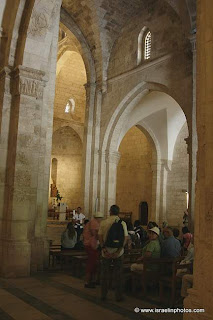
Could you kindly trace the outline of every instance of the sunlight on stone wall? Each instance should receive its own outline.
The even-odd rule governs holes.
[[[177,138],[174,151],[174,158],[171,169],[171,172],[168,173],[167,190],[167,217],[169,224],[174,225],[178,225],[182,226],[182,220],[183,214],[186,209],[186,195],[183,190],[188,190],[188,168],[189,160],[187,152],[187,145],[184,139],[188,137],[188,133],[187,124],[185,123]]]
[[[57,69],[56,90],[54,112],[54,118],[57,118],[77,121],[83,123],[85,115],[86,95],[84,85],[87,81],[85,67],[82,58],[77,52],[66,51],[61,59],[63,59],[63,64],[58,64]],[[65,113],[65,109],[67,102],[70,98],[74,99],[75,105],[74,117],[69,113]]]
[[[117,183],[116,202],[120,207],[121,211],[128,212],[133,212],[133,221],[139,218],[139,205],[141,201],[147,201],[150,209],[151,204],[152,192],[152,173],[151,169],[152,155],[152,151],[151,146],[148,141],[144,134],[137,128],[133,126],[127,133],[121,143],[119,150],[121,157],[120,161],[118,165],[117,176]]]
[[[58,130],[53,134],[53,138],[52,157],[57,159],[57,182],[56,186],[59,191],[61,196],[63,197],[62,201],[67,203],[68,207],[72,209],[82,205],[81,181],[82,171],[82,143],[80,138],[76,132],[72,128],[68,127],[63,127]]]

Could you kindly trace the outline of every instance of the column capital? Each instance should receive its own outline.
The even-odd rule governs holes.
[[[160,160],[161,162],[161,166],[163,166],[168,172],[171,171],[172,162],[174,161],[166,159],[162,159]]]
[[[17,66],[11,73],[12,78],[14,79],[13,94],[16,95],[24,95],[33,97],[37,99],[42,99],[43,97],[43,91],[45,84],[46,79],[44,79],[45,73],[43,71],[30,68],[22,66]]]
[[[96,87],[96,83],[94,83],[88,82],[84,84],[85,91],[86,90],[91,88],[95,88]]]
[[[5,66],[5,67],[1,69],[0,74],[0,85],[2,89],[1,92],[1,97],[4,93],[9,94],[10,94],[10,83],[11,75],[10,77],[11,69],[11,68],[7,66]]]
[[[102,93],[105,93],[107,90],[107,81],[105,80],[97,80],[96,82],[97,90]]]
[[[7,66],[3,67],[0,71],[0,80],[6,76],[8,76],[11,72],[11,68]]]
[[[120,160],[121,155],[120,154],[118,151],[106,151],[105,154],[105,158],[107,163],[113,163],[117,165],[118,165],[118,164]]]

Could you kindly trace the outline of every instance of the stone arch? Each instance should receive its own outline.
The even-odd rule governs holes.
[[[139,100],[144,96],[151,90],[157,90],[161,91],[168,92],[168,88],[163,85],[155,83],[145,82],[141,82],[143,83],[140,83],[135,87],[124,97],[115,110],[108,124],[107,128],[105,132],[102,146],[102,150],[107,150],[105,149],[109,148],[109,144],[110,138],[115,127],[115,123],[117,123],[121,116],[121,115],[125,115],[127,111],[127,106],[130,111],[131,111]]]
[[[53,134],[58,130],[62,129],[60,128],[68,127],[75,131],[77,135],[78,135],[81,140],[81,141],[83,145],[83,128],[82,131],[80,131],[78,126],[76,126],[74,122],[72,123],[68,122],[70,123],[68,125],[66,121],[64,121],[56,126],[54,126],[53,130]]]
[[[78,41],[79,45],[78,44],[78,49],[80,53],[82,56],[85,66],[87,74],[87,78],[90,83],[95,83],[96,79],[95,65],[94,62],[90,49],[83,34],[77,25],[71,17],[72,16],[68,15],[66,11],[62,8],[61,11],[61,22],[65,28],[66,31],[71,31]]]
[[[126,132],[134,125],[138,125],[143,128],[148,132],[154,143],[157,151],[157,160],[155,164],[155,174],[162,181],[156,185],[156,193],[161,193],[161,199],[157,201],[156,208],[156,214],[154,218],[158,221],[166,218],[165,204],[163,200],[163,189],[165,192],[165,184],[167,173],[171,164],[176,136],[172,136],[172,131],[175,124],[176,128],[176,135],[180,130],[186,119],[182,109],[174,99],[169,95],[169,91],[164,85],[153,83],[141,83],[128,94],[117,107],[108,124],[103,141],[102,149],[101,172],[102,172],[100,186],[101,209],[105,207],[105,211],[107,211],[110,204],[115,201],[115,187],[112,186],[117,184],[114,177],[120,156],[118,152],[119,145]],[[152,110],[150,106],[156,104],[159,97],[163,98],[161,107],[155,109],[155,111],[161,112],[157,115],[164,118],[161,119],[167,120],[167,116],[171,122],[166,129],[171,135],[166,135],[166,141],[159,139],[153,127]],[[142,112],[138,107],[142,101],[147,104]],[[166,114],[164,114],[164,108],[170,104],[170,108],[166,108]],[[141,111],[143,116],[140,118]]]

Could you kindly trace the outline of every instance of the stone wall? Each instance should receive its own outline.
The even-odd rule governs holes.
[[[68,207],[72,209],[78,206],[82,206],[82,191],[81,187],[82,171],[82,143],[80,138],[76,132],[72,128],[68,127],[63,127],[54,132],[53,137],[52,154],[52,158],[57,158],[57,179],[56,186],[60,193],[63,198],[63,202],[67,203]]]
[[[2,221],[2,240],[0,244],[1,274],[6,276],[17,275],[26,276],[31,271],[41,270],[48,257],[48,251],[46,239],[46,222],[53,122],[53,103],[55,92],[55,70],[57,58],[58,35],[61,0],[31,1],[16,1],[16,5],[12,6],[11,1],[4,1],[0,4],[2,20],[0,32],[2,36],[0,52],[1,60],[0,65],[5,68],[1,71],[0,98],[2,103],[1,154],[0,174],[1,178],[0,191],[0,225]],[[104,202],[107,197],[114,200],[115,191],[111,186],[119,157],[115,149],[110,149],[110,139],[106,139],[107,147],[102,148],[102,143],[109,123],[113,114],[123,99],[127,97],[135,98],[130,92],[143,83],[157,83],[183,107],[190,127],[191,115],[191,73],[192,69],[191,58],[185,38],[189,36],[184,34],[178,15],[162,1],[154,0],[147,1],[135,0],[131,2],[119,0],[117,7],[112,0],[101,1],[95,5],[91,0],[85,5],[85,1],[74,1],[63,0],[63,6],[67,11],[66,27],[80,40],[82,54],[89,73],[87,89],[87,103],[84,140],[85,200],[89,209],[94,208],[92,201],[102,197]],[[78,53],[67,51],[61,59],[65,62],[58,66],[54,118],[62,120],[53,137],[53,148],[52,157],[58,159],[59,172],[57,179],[57,186],[65,201],[71,206],[81,205],[80,192],[82,143],[79,137],[74,136],[72,129],[64,128],[65,122],[81,124],[81,133],[84,120],[85,92],[83,85],[87,81],[83,61]],[[136,68],[137,58],[137,40],[139,32],[145,24],[153,33],[153,60]],[[69,98],[74,98],[76,103],[75,112],[68,114],[63,113]],[[108,188],[106,193],[98,190],[103,185]],[[66,194],[65,187],[70,189],[73,193]],[[109,170],[109,178],[102,173]],[[69,186],[75,177],[76,179],[72,186],[75,190]],[[120,73],[124,73],[121,78],[116,78]],[[111,188],[114,194],[107,194]],[[63,184],[59,179],[63,175]],[[68,203],[74,199],[77,203]],[[109,135],[113,134],[113,127]]]
[[[87,81],[86,76],[86,72],[84,64],[81,55],[75,52],[66,51],[62,57],[59,60],[57,64],[57,68],[56,91],[54,109],[54,118],[64,119],[68,121],[73,120],[79,122],[84,123],[85,114],[86,94],[85,90],[84,85]],[[67,103],[70,98],[74,99],[75,103],[75,108],[74,113],[65,113],[65,107]]]
[[[57,158],[57,182],[56,186],[64,200],[70,208],[83,205],[82,200],[81,180],[82,178],[82,157],[83,145],[82,147],[85,114],[86,96],[86,92],[84,86],[87,80],[86,76],[86,72],[83,60],[80,54],[74,51],[65,50],[57,62],[56,79],[56,91],[54,107],[54,128],[52,152],[52,158]],[[74,109],[72,103],[69,104],[70,108],[69,113],[64,111],[69,99],[73,99],[74,103]],[[49,205],[51,205],[51,198],[49,198]],[[71,39],[69,40],[71,47],[72,45]],[[50,176],[50,184],[52,182]]]
[[[174,225],[182,225],[182,219],[184,211],[187,209],[186,192],[185,194],[184,190],[188,190],[188,175],[189,161],[189,157],[187,153],[187,145],[184,139],[188,137],[188,131],[187,124],[186,122],[182,129],[177,138],[174,151],[174,156],[171,168],[171,170],[168,174],[167,187],[167,217],[169,224]]]
[[[143,27],[147,27],[150,31],[152,35],[151,46],[151,59],[148,61],[141,61],[145,63],[171,52],[181,49],[185,44],[185,41],[183,35],[183,28],[178,17],[170,7],[160,2],[157,4],[153,2],[148,4],[146,8],[144,8],[143,13],[140,12],[132,21],[124,26],[120,36],[115,43],[111,53],[110,61],[108,71],[109,78],[121,74],[125,71],[130,70],[137,66],[138,44],[138,37]],[[143,45],[138,48],[143,50]]]
[[[52,240],[52,244],[55,245],[60,245],[61,243],[61,236],[64,230],[66,229],[67,225],[68,222],[49,221],[48,221],[47,226],[47,238],[48,240]]]
[[[117,180],[116,201],[122,211],[127,212],[133,212],[133,221],[139,218],[139,206],[140,202],[145,201],[147,202],[151,212],[152,192],[152,172],[151,168],[152,156],[152,149],[150,144],[144,134],[137,128],[133,126],[127,133],[122,141],[120,145],[119,150],[121,156],[117,171]]]

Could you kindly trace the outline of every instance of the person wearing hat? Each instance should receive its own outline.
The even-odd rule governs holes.
[[[161,249],[158,237],[159,238],[160,231],[158,227],[154,227],[148,230],[148,234],[149,240],[145,247],[144,247],[142,251],[142,255],[137,261],[137,263],[132,264],[131,267],[131,271],[142,271],[143,269],[143,260],[145,257],[154,258],[160,258],[161,250]],[[151,266],[150,265],[150,269],[155,269],[155,265]]]
[[[86,268],[86,279],[85,288],[95,288],[95,282],[97,267],[99,255],[99,251],[97,250],[98,244],[98,232],[101,220],[103,219],[104,215],[102,212],[98,212],[94,213],[93,218],[86,225],[83,232],[83,240],[85,248],[86,251],[88,256]]]

